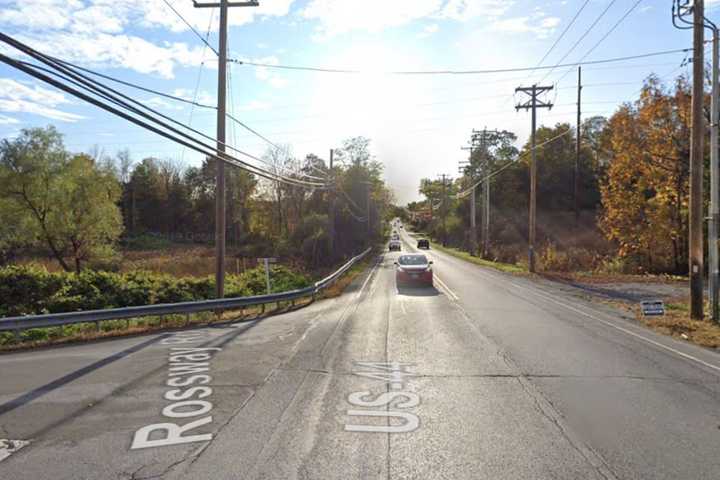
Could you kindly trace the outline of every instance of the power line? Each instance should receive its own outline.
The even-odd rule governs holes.
[[[195,108],[195,104],[197,100],[200,84],[205,63],[205,51],[206,45],[204,45],[202,51],[201,56],[202,60],[199,69],[195,87],[192,101],[193,103],[190,108],[190,112],[189,116],[188,125],[192,126],[192,122]],[[214,18],[215,11],[213,8],[211,11],[210,18],[205,38],[207,40],[209,37]],[[186,149],[183,147],[181,154],[181,164],[184,160],[185,154]]]
[[[516,159],[510,162],[485,176],[481,178],[475,183],[461,192],[458,193],[454,196],[459,199],[466,197],[475,188],[483,182],[492,178],[506,169],[514,165],[533,151],[543,147],[548,144],[566,135],[572,131],[572,129],[567,129],[567,130],[544,142],[535,146],[534,148],[530,148]]]
[[[569,30],[575,22],[590,1],[591,0],[586,0],[569,23],[550,48],[538,63],[537,66],[539,66],[543,63]],[[530,76],[532,76],[533,71]]]
[[[195,35],[209,48],[214,52],[216,56],[220,56],[218,50],[213,47],[185,18],[170,4],[168,0],[163,0],[164,3],[176,14]]]
[[[196,92],[195,99],[189,100],[178,96],[172,95],[129,82],[112,77],[51,56],[47,55],[48,58],[68,66],[99,77],[105,79],[115,82],[122,85],[157,95],[162,97],[189,104],[194,107],[198,107],[213,110],[217,110],[217,106],[204,104],[196,102],[197,90],[196,86]],[[274,148],[279,148],[276,144],[232,115],[226,113],[226,116],[239,125],[253,134],[257,136]],[[200,76],[196,84],[199,85]]]
[[[141,110],[141,108],[168,120],[192,132],[207,138],[212,138],[158,112],[144,104],[91,79],[37,51],[0,32],[0,40],[12,46],[31,57],[51,67],[54,71],[25,62],[13,59],[5,55],[0,55],[1,61],[47,83],[144,128],[206,155],[218,157],[217,147],[212,147]],[[228,155],[223,154],[219,157],[224,161],[246,169],[262,177],[278,180],[293,184],[300,184],[315,188],[324,188],[325,185],[306,182],[296,179],[280,178],[258,167]],[[75,85],[132,113],[156,124],[159,128],[92,97],[58,80],[41,73],[42,70]],[[257,157],[237,149],[232,149],[239,153],[255,160],[259,160]],[[125,100],[138,105],[134,107]]]
[[[235,59],[229,59],[228,61],[239,64],[257,67],[304,71],[327,73],[362,74],[372,73],[376,74],[397,75],[409,76],[414,75],[426,76],[429,75],[466,75],[520,72],[539,70],[553,70],[559,68],[587,65],[593,65],[632,60],[679,53],[685,53],[693,51],[692,47],[681,49],[667,50],[634,55],[582,62],[576,62],[561,64],[550,66],[506,68],[496,69],[472,70],[439,70],[417,71],[387,71],[375,72],[359,70],[326,68],[299,66],[293,66],[244,61]]]
[[[634,10],[643,0],[637,0],[626,12],[590,49],[581,57],[579,61],[582,61],[586,58],[605,40],[611,35],[614,31]],[[564,73],[560,78],[558,82],[567,76],[573,69],[571,68]]]
[[[357,211],[361,212],[363,211],[357,204],[345,191],[338,187],[338,191],[340,191],[348,202],[357,209]]]
[[[198,102],[152,89],[116,78],[111,76],[100,73],[67,61],[48,55],[43,55],[46,57],[54,61],[84,72],[113,82],[149,93],[180,102],[186,103],[197,107],[217,110],[216,106],[198,103]]]
[[[559,60],[557,64],[550,69],[542,78],[538,83],[542,82],[557,68],[568,66],[574,66],[583,65],[582,63],[578,63],[571,65],[560,65],[575,49],[587,36],[616,2],[618,0],[612,0],[600,14],[586,30],[576,41],[560,60]]]

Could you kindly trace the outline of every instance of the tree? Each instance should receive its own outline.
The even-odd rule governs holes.
[[[610,139],[610,160],[606,176],[601,185],[603,211],[599,223],[606,236],[617,244],[619,255],[651,270],[672,270],[678,273],[687,271],[688,246],[686,241],[688,233],[687,215],[689,188],[689,164],[690,120],[689,111],[691,96],[687,78],[679,78],[672,89],[664,88],[658,78],[653,76],[647,80],[638,100],[624,105],[609,119]]]
[[[45,128],[24,129],[15,140],[3,140],[0,146],[0,197],[6,199],[5,211],[22,212],[32,219],[23,234],[27,237],[33,236],[44,243],[63,268],[68,272],[72,269],[65,257],[71,257],[76,271],[80,270],[84,262],[103,258],[112,253],[114,244],[122,229],[122,220],[117,204],[120,197],[120,188],[112,172],[100,168],[89,155],[70,155],[64,148],[61,135],[52,127]]]

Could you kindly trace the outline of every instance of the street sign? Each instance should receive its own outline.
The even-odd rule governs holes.
[[[664,305],[662,300],[652,300],[650,301],[642,301],[641,304],[643,315],[648,316],[661,316],[665,314]]]
[[[266,285],[267,295],[271,294],[270,270],[269,264],[273,263],[277,263],[277,258],[271,257],[266,258],[258,258],[258,262],[264,264],[266,281]]]

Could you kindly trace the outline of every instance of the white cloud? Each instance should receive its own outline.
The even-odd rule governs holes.
[[[175,110],[181,110],[184,108],[182,104],[176,103],[171,102],[161,97],[153,97],[143,101],[144,104],[156,109]]]
[[[42,52],[47,52],[68,61],[97,67],[128,68],[144,74],[156,73],[165,78],[173,78],[175,66],[198,66],[203,60],[202,47],[190,47],[186,44],[166,42],[162,45],[158,45],[136,36],[95,33],[89,34],[58,31],[52,34],[25,34],[17,36],[19,40]]]
[[[20,121],[14,118],[7,116],[4,115],[0,115],[0,125],[5,125],[18,124],[21,122]]]
[[[29,82],[21,82],[8,78],[0,78],[0,97],[15,100],[27,100],[33,102],[40,102],[53,107],[58,105],[72,103],[62,93],[57,91],[48,89]]]
[[[53,107],[58,105],[71,103],[63,94],[35,85],[20,82],[7,78],[0,78],[0,111],[6,113],[29,113],[60,121],[73,122],[85,118],[79,115],[59,110]],[[0,123],[13,123],[14,118]],[[7,120],[11,117],[2,116]]]
[[[513,6],[515,0],[448,0],[441,13],[441,17],[462,21],[466,21],[472,19],[482,17],[495,17],[503,15],[507,10]]]
[[[269,82],[270,85],[275,88],[284,88],[289,83],[287,79],[283,77],[273,75],[270,79]]]
[[[530,17],[525,16],[523,17],[514,17],[495,21],[491,24],[490,29],[492,31],[508,33],[534,33],[539,39],[547,38],[555,29],[559,24],[561,20],[557,17],[544,17],[539,22],[535,23],[534,19]]]
[[[419,38],[423,38],[428,37],[439,31],[439,26],[436,24],[432,24],[424,27],[423,31],[417,35]]]
[[[190,101],[194,101],[197,103],[208,105],[215,105],[217,101],[215,96],[204,90],[201,90],[195,94],[195,91],[185,88],[177,88],[172,91],[171,95],[177,97]]]
[[[361,2],[348,2],[344,0],[312,0],[300,14],[306,19],[319,20],[321,23],[317,30],[323,35],[330,36],[355,30],[380,31],[386,28],[399,26],[421,18],[427,17],[438,12],[444,0],[395,0],[391,2],[383,0],[368,0]]]
[[[0,27],[18,29],[17,36],[35,48],[70,61],[96,66],[128,68],[146,74],[158,74],[165,78],[173,78],[176,66],[199,66],[203,57],[203,46],[189,46],[185,43],[152,41],[147,37],[138,35],[138,27],[149,29],[162,29],[177,33],[189,30],[187,25],[161,1],[129,0],[36,0],[30,2],[19,0],[2,0],[3,7],[0,11]],[[229,25],[243,25],[259,18],[287,15],[294,0],[262,0],[260,8],[230,8]],[[218,26],[218,19],[211,9],[196,9],[189,0],[180,2],[172,2],[174,8],[200,32],[215,31]],[[11,50],[12,55],[18,55],[17,51]]]
[[[275,88],[280,88],[284,87],[289,83],[287,79],[272,72],[270,68],[261,66],[254,68],[255,72],[255,77],[259,80],[267,82],[270,85]],[[281,63],[276,56],[272,55],[271,56],[261,57],[259,58],[237,57],[239,61],[269,65],[277,65]]]
[[[247,103],[248,104],[242,105],[237,109],[240,111],[253,111],[266,110],[272,107],[270,103],[257,100],[252,100]]]
[[[392,27],[398,27],[419,19],[428,18],[466,21],[477,18],[492,18],[503,14],[514,4],[513,0],[369,0],[362,1],[332,0],[310,0],[309,4],[300,12],[301,16],[307,19],[320,21],[316,38],[321,40],[328,37],[356,30],[376,32]]]

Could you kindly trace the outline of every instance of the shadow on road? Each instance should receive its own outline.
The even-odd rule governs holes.
[[[433,286],[402,286],[398,285],[397,290],[398,294],[403,296],[426,297],[438,296],[441,293]]]

